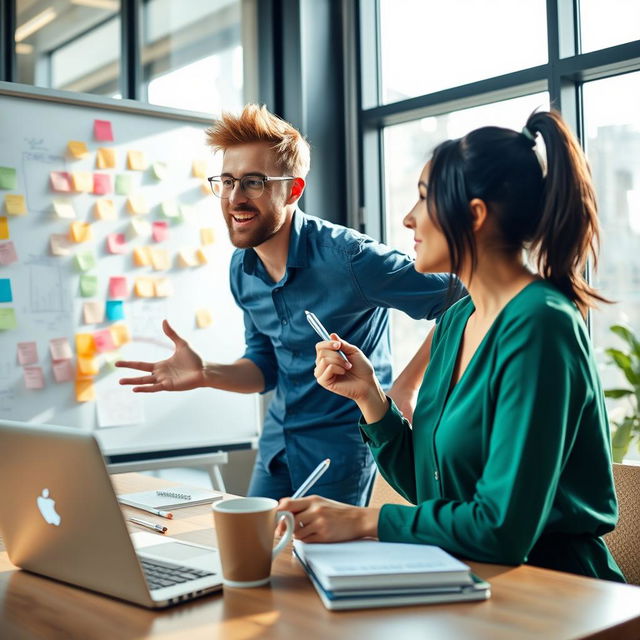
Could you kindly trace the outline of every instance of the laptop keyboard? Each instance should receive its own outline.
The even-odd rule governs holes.
[[[162,588],[184,583],[199,578],[216,575],[213,571],[199,570],[184,566],[166,563],[156,560],[150,560],[146,558],[140,558],[140,562],[148,584],[151,590]]]

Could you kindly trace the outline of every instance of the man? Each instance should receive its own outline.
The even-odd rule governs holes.
[[[236,302],[244,312],[246,351],[242,358],[231,364],[206,363],[165,321],[162,328],[176,346],[170,359],[155,363],[120,362],[116,365],[146,371],[149,375],[121,380],[139,392],[176,391],[208,387],[244,393],[275,391],[265,421],[248,494],[277,498],[290,495],[323,458],[331,458],[332,464],[313,490],[320,495],[359,506],[367,503],[376,467],[356,427],[357,413],[355,404],[321,388],[314,380],[315,344],[319,339],[305,318],[304,310],[313,311],[325,326],[361,348],[371,361],[383,385],[391,385],[388,307],[399,308],[415,318],[434,318],[444,310],[449,276],[417,274],[408,256],[388,248],[359,233],[303,213],[296,205],[304,190],[310,162],[309,145],[295,128],[257,105],[247,105],[239,116],[225,114],[207,133],[210,147],[224,152],[222,174],[209,179],[215,195],[219,197],[232,244],[237,247],[230,264],[230,286]],[[428,339],[399,379],[394,398],[407,408],[407,396],[418,387],[427,362]]]

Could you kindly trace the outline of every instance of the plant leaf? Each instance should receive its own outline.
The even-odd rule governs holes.
[[[625,341],[631,347],[632,351],[636,357],[640,358],[640,342],[635,336],[633,332],[628,328],[621,325],[614,325],[610,327],[611,331]]]
[[[604,351],[623,372],[628,381],[634,386],[640,384],[640,375],[636,374],[632,367],[632,362],[630,356],[619,350],[613,348],[609,348]]]
[[[627,418],[622,423],[617,426],[612,438],[612,453],[614,461],[620,463],[623,459],[629,448],[632,437],[631,431],[633,424],[633,420]]]
[[[629,389],[622,389],[616,388],[618,389],[608,389],[604,391],[605,397],[609,398],[613,398],[615,399],[624,397],[629,395],[633,395],[635,393]]]

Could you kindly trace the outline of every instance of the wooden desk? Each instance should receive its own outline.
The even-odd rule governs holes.
[[[420,606],[346,612],[330,612],[325,609],[297,561],[286,550],[275,560],[271,586],[251,589],[225,589],[224,595],[214,595],[163,611],[152,611],[16,570],[10,563],[4,550],[0,548],[0,637],[4,640],[43,639],[104,639],[163,638],[246,640],[261,638],[284,640],[344,639],[357,640],[467,639],[514,640],[529,638],[540,640],[589,638],[634,640],[640,638],[640,588],[601,581],[526,566],[514,567],[471,563],[476,574],[491,582],[493,595],[487,602]],[[206,544],[216,544],[209,507],[195,507],[178,511],[174,522],[156,518],[169,526],[169,534],[178,538]],[[167,482],[137,474],[124,474],[113,479],[119,493],[167,485]]]

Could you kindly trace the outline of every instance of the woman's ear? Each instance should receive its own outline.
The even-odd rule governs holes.
[[[298,200],[301,196],[303,192],[306,185],[304,179],[298,177],[294,179],[290,194],[286,204],[292,204]]]
[[[472,217],[472,227],[474,232],[480,231],[483,227],[486,221],[488,213],[486,203],[482,200],[478,198],[475,198],[470,201],[469,206]]]

